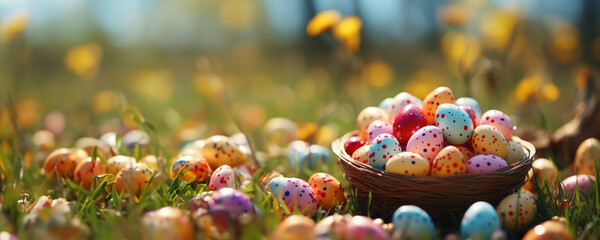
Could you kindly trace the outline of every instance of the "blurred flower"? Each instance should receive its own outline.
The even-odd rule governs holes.
[[[250,26],[254,21],[255,15],[254,11],[254,7],[250,1],[246,0],[227,0],[222,2],[220,9],[220,19],[226,27],[233,29],[241,29]]]
[[[543,84],[537,96],[538,96],[538,100],[542,102],[551,102],[555,101],[559,98],[560,94],[560,90],[559,89],[555,84],[551,83],[547,83]]]
[[[140,95],[149,99],[160,101],[166,101],[171,97],[175,87],[175,80],[172,75],[170,71],[166,69],[140,69],[132,74],[128,81],[129,88],[134,92]]]
[[[363,81],[365,81],[371,86],[376,88],[380,88],[389,85],[392,81],[394,77],[394,72],[391,66],[387,63],[383,61],[376,61],[370,63],[366,65],[362,71],[362,77]]]
[[[38,99],[28,99],[20,102],[16,105],[16,109],[17,121],[21,127],[30,128],[34,126],[38,121],[40,117],[40,113],[41,103]]]
[[[64,130],[65,126],[65,121],[66,121],[64,116],[61,112],[57,111],[54,111],[48,114],[47,114],[44,120],[44,124],[46,129],[53,133],[53,134],[58,135]]]
[[[69,49],[65,56],[65,64],[67,69],[76,74],[81,78],[85,80],[88,80],[92,78],[97,74],[101,60],[102,56],[102,49],[98,44],[92,43],[87,44],[79,45]]]
[[[324,11],[320,12],[313,17],[309,22],[306,27],[307,34],[311,36],[315,36],[324,33],[328,31],[336,24],[341,20],[341,16],[339,12],[335,10]]]
[[[466,6],[462,5],[452,5],[446,6],[438,9],[437,16],[439,21],[447,25],[456,26],[464,24],[470,17],[471,13],[470,9]]]
[[[206,96],[210,98],[221,97],[223,96],[225,87],[223,81],[217,74],[209,73],[196,73],[194,77],[194,86],[197,92]]]
[[[309,141],[311,137],[315,134],[316,131],[318,126],[316,123],[308,122],[306,123],[300,123],[298,124],[298,128],[296,134],[298,138],[298,140],[307,141]]]
[[[515,98],[520,102],[524,103],[528,102],[534,98],[541,102],[551,102],[555,101],[559,98],[560,94],[560,90],[555,84],[551,83],[544,83],[542,77],[538,75],[533,75],[535,76],[525,78],[520,81],[517,85],[514,91]]]
[[[0,30],[1,30],[0,39],[1,40],[6,42],[10,41],[20,34],[27,27],[29,20],[29,14],[23,12],[19,12],[8,18],[2,24]]]
[[[580,59],[581,54],[581,50],[579,44],[579,37],[578,32],[576,28],[570,24],[566,23],[559,23],[555,29],[553,33],[550,48],[550,52],[553,59],[557,64],[564,65],[570,64],[575,62]]]
[[[472,66],[480,57],[481,53],[481,47],[477,39],[473,36],[469,36],[459,32],[454,32],[452,31],[447,33],[443,36],[441,45],[442,51],[446,57],[446,58],[451,64],[453,68],[457,67],[459,63],[463,68]]]
[[[496,10],[485,13],[482,19],[481,26],[481,30],[483,45],[488,48],[495,50],[499,52],[504,52],[510,40],[517,21],[517,14],[506,11],[499,10]]]
[[[432,72],[428,70],[421,70],[411,74],[408,82],[404,87],[403,91],[411,93],[414,96],[420,99],[424,99],[433,89],[442,84],[442,76],[436,73]]]
[[[362,21],[359,17],[355,16],[350,16],[345,18],[334,27],[333,32],[336,39],[350,52],[355,54],[358,50],[360,45],[361,39],[360,32],[362,28]]]
[[[582,67],[581,67],[577,70],[575,78],[574,78],[577,88],[581,90],[585,88],[592,72],[591,71],[589,67],[584,66]]]
[[[265,120],[267,115],[266,111],[262,106],[256,105],[249,105],[243,104],[235,107],[234,110],[237,114],[237,118],[239,119],[240,127],[247,132],[251,132],[258,128]]]

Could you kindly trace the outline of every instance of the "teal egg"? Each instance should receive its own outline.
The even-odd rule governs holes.
[[[416,206],[412,205],[406,205],[398,208],[394,213],[393,218],[394,230],[399,231],[402,239],[430,239],[434,237],[435,231],[435,227],[433,222],[430,216],[422,209]]]
[[[459,145],[466,143],[471,137],[473,133],[473,123],[469,115],[464,111],[460,109],[455,105],[446,103],[439,106],[436,111],[435,118],[436,126],[441,129],[445,140],[450,144]]]
[[[481,119],[482,113],[482,111],[480,107],[478,102],[474,99],[469,97],[461,97],[455,101],[456,105],[461,106],[465,106],[469,107],[475,112],[477,119]]]
[[[369,152],[368,159],[369,165],[375,168],[379,169],[384,170],[385,165],[390,158],[397,153],[403,152],[397,139],[393,135],[383,133],[385,134],[381,134],[374,139],[370,147]]]
[[[461,222],[461,234],[463,238],[468,239],[490,239],[492,235],[495,231],[500,229],[500,220],[495,208],[490,204],[486,202],[482,201],[478,201],[470,206],[465,213]]]

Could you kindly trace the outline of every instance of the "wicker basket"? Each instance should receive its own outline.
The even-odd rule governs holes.
[[[347,138],[356,133],[352,132],[333,142],[332,149],[338,156],[338,163],[344,172],[345,177],[351,186],[351,191],[356,191],[358,203],[361,208],[358,213],[365,215],[370,209],[371,217],[379,217],[389,221],[395,210],[402,205],[416,205],[426,210],[439,227],[446,228],[456,227],[468,207],[476,201],[485,201],[495,205],[506,196],[516,191],[526,182],[527,174],[531,166],[535,152],[533,145],[517,137],[513,137],[513,141],[518,142],[525,147],[527,157],[516,163],[491,173],[479,174],[471,174],[443,177],[418,177],[401,175],[380,170],[363,163],[355,161],[346,153],[343,146]],[[369,191],[372,195],[369,205]]]

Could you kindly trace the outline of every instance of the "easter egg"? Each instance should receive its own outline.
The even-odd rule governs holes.
[[[369,151],[371,146],[369,145],[363,145],[363,146],[357,149],[352,155],[352,159],[355,161],[360,162],[365,164],[369,164]]]
[[[406,205],[398,208],[394,213],[392,219],[394,225],[394,229],[400,232],[401,239],[432,239],[435,234],[435,229],[434,224],[430,216],[422,209],[416,206],[412,205]]]
[[[361,111],[357,117],[357,129],[359,133],[359,135],[363,140],[367,140],[367,129],[370,123],[376,120],[387,121],[389,121],[388,115],[386,111],[380,108],[376,107],[367,107]]]
[[[379,108],[380,108],[384,110],[388,110],[393,101],[393,98],[386,98],[379,104]]]
[[[312,240],[316,239],[315,232],[314,234],[315,225],[314,221],[310,218],[305,216],[299,215],[291,215],[282,221],[272,233],[269,237],[270,240]]]
[[[204,181],[212,171],[212,169],[204,158],[200,158],[189,156],[183,156],[176,160],[172,165],[170,171],[170,176],[173,180],[179,175],[180,179],[187,182],[194,181],[198,183]]]
[[[235,143],[225,136],[216,135],[206,139],[205,144],[202,149],[202,154],[212,169],[215,169],[222,165],[228,165],[234,167],[239,165],[243,165],[246,161],[246,155],[242,152],[240,150]]]
[[[131,166],[136,163],[135,158],[127,156],[121,155],[115,155],[117,156],[110,157],[107,161],[107,165],[106,169],[108,174],[110,174],[117,175],[117,174],[120,170]]]
[[[349,156],[353,156],[352,155],[358,148],[362,147],[365,143],[364,139],[363,141],[359,136],[352,136],[347,139],[344,145],[344,149]]]
[[[423,102],[422,107],[422,111],[425,116],[427,120],[428,125],[435,125],[435,117],[437,109],[439,106],[445,103],[450,103],[454,104],[455,102],[454,96],[451,90],[447,87],[438,87],[426,96]]]
[[[269,191],[276,197],[281,196],[281,194],[283,190],[283,188],[288,179],[289,178],[281,177],[275,177],[269,181],[268,186]]]
[[[234,170],[229,166],[227,165],[222,165],[213,172],[210,179],[209,184],[209,189],[212,190],[219,190],[219,189],[227,187],[236,189],[236,179]]]
[[[462,97],[456,100],[456,105],[461,106],[465,106],[471,108],[474,112],[477,119],[480,119],[482,114],[482,112],[478,102],[474,99],[469,97]]]
[[[398,113],[393,121],[393,134],[398,140],[402,145],[406,145],[412,135],[421,128],[427,126],[427,121],[425,117],[421,111],[421,108],[413,104],[409,104],[402,108]]]
[[[456,105],[452,104],[441,104],[437,109],[435,119],[437,127],[442,130],[443,135],[446,142],[453,144],[459,145],[467,142],[470,138],[473,133],[473,125],[469,115],[465,112],[459,109]]]
[[[514,126],[510,118],[504,113],[500,111],[496,110],[490,110],[481,115],[480,125],[490,125],[496,128],[504,137],[507,141],[512,139],[514,132]]]
[[[503,159],[507,157],[508,151],[508,143],[503,136],[495,127],[488,125],[480,125],[473,131],[473,135],[471,141],[475,155],[486,154],[492,154],[497,156]]]
[[[158,159],[156,156],[152,155],[147,155],[141,158],[139,162],[139,163],[143,163],[148,167],[151,169],[156,170],[158,170]]]
[[[586,174],[595,175],[595,161],[598,168],[597,168],[600,173],[600,141],[595,138],[588,138],[580,144],[576,152],[574,164],[575,169],[577,169],[578,173],[582,174]]]
[[[480,201],[476,202],[469,207],[465,213],[461,222],[461,234],[463,238],[468,239],[489,239],[496,230],[500,229],[500,220],[498,215],[496,211],[492,205],[486,202]]]
[[[348,215],[344,216],[336,213],[336,214],[331,215],[324,218],[319,221],[315,226],[315,232],[317,236],[317,239],[321,239],[325,240],[330,238],[330,236],[334,236],[335,232],[339,226],[340,227],[341,227],[346,224],[347,220],[351,218],[352,217]]]
[[[114,187],[117,192],[120,193],[124,192],[126,197],[131,189],[135,195],[139,197],[144,189],[149,188],[148,184],[154,173],[155,172],[142,163],[133,163],[131,166],[121,169],[116,176]]]
[[[482,155],[477,155],[473,157],[467,161],[467,173],[486,173],[493,172],[497,170],[508,166],[505,160],[497,156],[489,154],[480,154]]]
[[[288,119],[284,118],[272,118],[265,123],[264,130],[265,139],[268,145],[273,146],[285,146],[293,140],[297,138],[298,127],[296,123]]]
[[[290,142],[287,147],[288,156],[288,160],[292,165],[296,163],[300,157],[306,157],[308,154],[310,144],[308,142],[300,140],[295,140],[291,142]]]
[[[367,144],[371,144],[371,143],[375,138],[381,134],[393,134],[393,130],[392,125],[384,121],[378,120],[374,120],[376,121],[371,122],[368,127],[367,130]]]
[[[520,230],[524,229],[532,223],[535,217],[537,210],[535,200],[533,195],[529,193],[514,193],[507,196],[500,202],[496,208],[499,215],[500,219],[503,229],[508,230]]]
[[[385,170],[384,167],[386,163],[391,157],[397,153],[401,152],[402,150],[396,138],[390,134],[382,134],[375,138],[370,147],[368,161],[370,166],[378,169]]]
[[[314,144],[306,148],[301,149],[293,150],[289,152],[289,158],[290,164],[294,167],[299,167],[301,168],[306,165],[309,169],[313,169],[317,166],[319,162],[325,163],[330,162],[331,158],[331,154],[328,148],[318,145]]]
[[[557,177],[557,172],[553,164],[550,160],[543,158],[539,158],[533,161],[532,166],[528,173],[528,180],[523,187],[525,189],[531,192],[536,193],[536,186],[534,186],[534,176],[535,178],[535,182],[537,182],[537,187],[541,189],[545,189],[546,183],[550,190],[552,190],[558,187]]]
[[[449,146],[442,149],[437,155],[432,165],[431,172],[431,176],[447,176],[463,174],[467,172],[467,168],[465,164],[465,160],[462,154],[459,149],[453,146]]]
[[[523,160],[527,155],[524,148],[520,143],[512,141],[508,141],[508,151],[506,159],[505,159],[508,165],[512,165],[513,164]]]
[[[398,174],[406,175],[411,176],[425,176],[429,175],[430,169],[430,163],[424,158],[417,153],[409,152],[403,152],[393,155],[388,161],[385,167],[386,171]]]
[[[344,194],[344,189],[341,184],[337,179],[330,175],[326,173],[315,173],[309,178],[308,183],[312,188],[316,194],[317,203],[324,211],[329,211],[331,207],[339,206],[343,206],[345,204],[346,198]]]
[[[594,194],[594,185],[590,182],[592,181],[596,181],[595,177],[591,175],[581,174],[579,175],[575,175],[567,178],[561,182],[561,187],[563,191],[567,191],[569,194],[569,196],[574,196],[576,188],[577,189],[578,189],[590,195],[590,196]]]
[[[421,103],[419,99],[410,94],[405,92],[401,92],[393,98],[391,104],[387,110],[389,121],[392,122],[394,121],[400,111],[406,106],[411,104],[416,106],[420,108],[421,107]]]
[[[568,228],[566,224],[558,221],[553,220],[549,220],[538,225],[531,229],[524,235],[523,240],[571,240],[575,239],[575,238]]]
[[[142,235],[143,239],[194,239],[194,225],[185,212],[179,209],[171,207],[163,207],[146,213],[142,219]]]
[[[81,158],[72,150],[64,148],[61,148],[54,151],[47,156],[44,163],[45,174],[48,179],[52,179],[56,177],[65,178],[73,178],[74,171]],[[87,157],[87,153],[82,151],[83,158]]]
[[[426,159],[431,163],[433,163],[434,159],[444,146],[444,140],[442,132],[440,129],[434,126],[425,126],[413,134],[409,140],[406,146],[406,151],[411,152],[417,153],[422,156]]]
[[[474,156],[474,153],[466,147],[464,146],[458,145],[460,146],[453,146],[456,147],[460,151],[463,156],[465,160],[465,162],[467,161]]]
[[[99,154],[106,158],[113,156],[114,149],[108,144],[97,139],[88,137],[85,137],[78,139],[75,144],[75,148],[84,150],[88,155],[88,156],[92,156],[93,154],[94,149],[97,147]]]
[[[87,157],[87,158],[80,162],[77,166],[74,173],[74,179],[77,185],[81,186],[85,189],[90,189],[94,181],[94,177],[105,173],[106,171],[105,167],[100,158],[96,158],[93,162],[91,157]]]
[[[55,148],[56,142],[54,134],[50,131],[46,130],[42,130],[35,132],[32,137],[32,140],[35,145],[38,149],[39,151],[48,152]]]
[[[8,232],[4,231],[0,232],[0,239],[3,240],[18,240],[18,237]]]
[[[218,190],[214,193],[210,202],[209,203],[209,212],[214,213],[226,213],[231,219],[236,220],[243,214],[254,215],[254,207],[250,198],[245,194],[241,191],[231,188],[224,187]]]
[[[354,216],[343,226],[337,228],[337,236],[342,240],[360,240],[364,239],[379,240],[385,240],[390,239],[388,235],[379,224],[378,226],[373,219],[363,216]]]
[[[477,127],[478,126],[478,122],[476,113],[470,107],[464,106],[458,106],[458,110],[459,109],[465,112],[469,115],[469,119],[470,118],[473,125],[473,129]]]
[[[304,214],[304,215],[311,216],[316,212],[317,206],[317,201],[314,190],[310,186],[307,182],[301,179],[295,178],[287,178],[283,186],[280,196],[275,196],[281,198],[288,209],[292,212],[296,209]]]

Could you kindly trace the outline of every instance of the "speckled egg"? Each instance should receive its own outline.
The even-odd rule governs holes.
[[[393,98],[386,98],[379,104],[379,108],[383,109],[384,110],[388,110],[391,105],[393,101]]]
[[[477,155],[473,157],[467,161],[467,173],[486,173],[493,172],[504,167],[508,166],[505,160],[497,156],[489,154],[480,154],[482,155]]]
[[[348,138],[344,144],[344,148],[347,154],[351,156],[358,148],[362,147],[365,143],[364,139],[363,141],[359,136],[352,136]]]
[[[270,182],[269,180],[268,187],[269,191],[276,197],[281,196],[282,191],[284,186],[287,181],[288,178],[286,178],[281,176],[279,177],[272,178]]]
[[[426,159],[431,163],[433,163],[434,159],[444,146],[444,140],[442,132],[440,129],[434,126],[425,126],[414,133],[409,140],[406,147],[406,151],[417,153],[422,156]]]
[[[229,166],[227,165],[223,165],[221,166],[215,170],[211,176],[209,183],[209,189],[212,190],[219,190],[219,189],[227,187],[236,189],[236,179],[234,170]]]
[[[520,143],[512,141],[508,141],[508,151],[506,159],[505,159],[508,165],[511,165],[520,161],[524,159],[528,156],[527,155],[524,148]]]
[[[221,188],[214,193],[212,197],[211,202],[209,202],[209,213],[225,213],[232,219],[237,220],[243,214],[254,215],[254,207],[250,198],[245,194],[241,191],[231,188]]]
[[[396,117],[401,110],[402,109],[406,106],[411,104],[416,106],[420,108],[421,106],[421,101],[417,98],[410,94],[405,92],[401,92],[393,98],[393,100],[387,111],[389,118],[389,122],[393,122]]]
[[[488,125],[480,125],[474,130],[471,142],[475,155],[486,154],[492,154],[497,156],[503,159],[505,159],[508,153],[508,143],[503,136],[495,127]]]
[[[183,156],[176,160],[172,165],[170,171],[170,175],[173,180],[179,175],[181,180],[188,182],[193,181],[199,183],[205,180],[212,171],[212,169],[204,158],[200,158],[189,156]]]
[[[512,231],[513,230],[523,230],[532,223],[535,217],[537,210],[535,200],[533,195],[529,193],[514,193],[504,198],[498,205],[496,209],[500,217],[500,219],[503,229]]]
[[[320,207],[325,211],[329,211],[331,207],[342,206],[345,204],[346,198],[344,194],[344,189],[339,181],[335,178],[329,174],[325,173],[315,173],[309,178],[308,183],[312,188],[316,194],[317,202]]]
[[[299,215],[291,215],[282,221],[272,233],[270,234],[269,239],[272,240],[312,240],[316,239],[315,232],[314,234],[315,225],[314,221],[310,218],[305,216]]]
[[[552,161],[544,158],[539,158],[534,160],[532,164],[532,169],[529,170],[528,175],[527,181],[523,188],[529,191],[535,193],[537,188],[534,185],[534,175],[538,185],[539,189],[545,189],[545,182],[551,190],[558,187],[557,177],[557,173]]]
[[[600,171],[600,141],[595,138],[589,138],[582,142],[579,146],[576,152],[575,159],[573,164],[578,173],[582,174],[586,174],[595,175],[594,164],[595,160],[597,165],[599,173]]]
[[[465,106],[471,108],[474,112],[478,120],[479,118],[480,120],[482,113],[482,112],[478,102],[474,99],[469,97],[462,97],[456,100],[456,105],[461,106]]]
[[[447,87],[438,87],[426,96],[424,100],[423,99],[422,111],[425,116],[427,120],[428,125],[435,125],[435,117],[437,109],[439,106],[445,103],[450,103],[454,104],[455,102],[454,96],[451,90]]]
[[[150,189],[149,182],[155,172],[142,163],[133,163],[131,166],[121,169],[116,176],[114,186],[115,190],[119,193],[124,193],[125,197],[129,194],[130,190],[137,196],[139,197],[144,189]]]
[[[304,215],[311,216],[316,212],[317,206],[317,201],[314,190],[310,186],[307,182],[301,179],[295,178],[287,178],[285,182],[280,196],[274,196],[277,197],[281,197],[284,203],[291,212],[294,212],[294,209],[296,209],[304,214]]]
[[[510,118],[504,113],[500,111],[496,110],[489,110],[483,114],[480,120],[480,125],[489,125],[493,126],[503,135],[506,140],[511,140],[514,133],[514,126]]]
[[[310,169],[315,169],[319,162],[326,163],[331,161],[331,154],[328,148],[318,145],[314,144],[306,148],[300,150],[297,153],[296,150],[289,152],[289,158],[290,164],[294,167],[298,166],[300,168],[304,166],[308,167]]]
[[[105,173],[106,169],[100,158],[96,158],[93,162],[91,157],[87,157],[87,158],[80,162],[77,166],[74,173],[74,179],[77,185],[81,186],[85,189],[90,189],[92,186],[94,181],[94,177]]]
[[[473,129],[477,127],[478,126],[478,122],[476,113],[470,107],[464,106],[458,106],[458,110],[459,109],[465,112],[469,115],[469,119],[470,118],[473,125]]]
[[[367,144],[371,144],[371,143],[375,138],[381,134],[388,134],[392,135],[393,134],[393,130],[392,125],[384,121],[378,120],[374,120],[376,121],[371,122],[368,127],[367,130]]]
[[[145,239],[194,239],[194,225],[185,212],[179,209],[171,207],[164,207],[159,209],[151,211],[145,214],[141,221],[142,221],[142,238]]]
[[[466,162],[462,154],[459,149],[453,146],[447,146],[440,151],[437,155],[432,165],[431,172],[431,176],[447,176],[463,174],[467,172]]]
[[[435,229],[434,224],[430,216],[422,209],[416,206],[412,205],[406,205],[400,207],[394,212],[392,220],[393,222],[395,231],[399,231],[402,239],[432,239],[435,234]]]
[[[465,162],[467,161],[474,156],[474,153],[466,147],[464,146],[459,145],[457,146],[453,146],[456,147],[460,151],[463,156],[465,160]]]
[[[554,220],[549,220],[543,223],[538,225],[531,229],[524,235],[523,240],[571,240],[575,239],[575,238],[568,228],[566,224],[552,219]]]
[[[465,213],[461,222],[461,234],[463,238],[478,239],[489,239],[496,230],[500,229],[500,220],[498,215],[496,211],[492,205],[486,202],[480,201],[473,204],[469,207]]]
[[[202,153],[208,163],[212,169],[215,169],[222,165],[228,165],[234,167],[239,165],[243,165],[246,161],[246,155],[236,146],[234,142],[227,137],[219,135],[215,135],[206,139],[205,144],[202,149]]]
[[[45,174],[48,179],[52,179],[56,177],[65,178],[72,178],[76,167],[80,160],[87,157],[87,153],[82,150],[77,150],[82,153],[82,157],[79,157],[72,149],[61,148],[56,150],[49,154],[45,160],[44,164]]]
[[[370,218],[363,216],[355,216],[349,219],[347,223],[342,226],[337,228],[337,235],[340,240],[360,240],[364,239],[379,240],[385,240],[390,239],[388,235],[383,229],[380,225],[376,224],[374,220]]]
[[[107,167],[106,169],[108,174],[118,175],[116,174],[122,169],[130,167],[134,164],[136,163],[135,158],[127,156],[121,155],[115,155],[117,156],[110,157],[107,161]]]
[[[467,142],[470,138],[473,132],[473,125],[469,115],[465,112],[459,109],[456,105],[452,104],[442,104],[437,108],[435,120],[437,127],[441,129],[444,136],[445,141],[451,144],[459,145]]]
[[[398,140],[402,145],[406,145],[411,136],[417,131],[421,128],[427,126],[427,120],[422,112],[420,107],[413,104],[409,104],[402,108],[398,113],[393,121],[393,134]]]
[[[594,195],[594,191],[593,184],[589,181],[596,181],[595,177],[591,175],[581,174],[579,175],[575,175],[567,178],[561,182],[561,186],[562,190],[568,192],[570,196],[574,196],[576,188],[577,189],[581,191],[585,192],[590,195]]]
[[[380,108],[376,107],[367,107],[360,112],[357,118],[357,129],[359,133],[359,135],[363,140],[367,140],[367,129],[370,123],[376,120],[386,121],[390,121],[388,115],[386,111]]]
[[[424,158],[420,155],[416,153],[410,152],[403,152],[393,155],[387,162],[385,167],[386,171],[399,174],[411,176],[425,176],[429,175],[430,171],[430,163]]]
[[[369,164],[369,151],[371,146],[369,145],[363,145],[363,146],[357,149],[352,155],[352,159],[358,162],[364,163],[365,164]]]
[[[382,134],[375,138],[370,147],[369,152],[369,156],[368,161],[370,166],[378,169],[385,170],[384,167],[387,162],[391,157],[397,153],[401,152],[402,150],[397,140],[393,135],[389,134]]]

